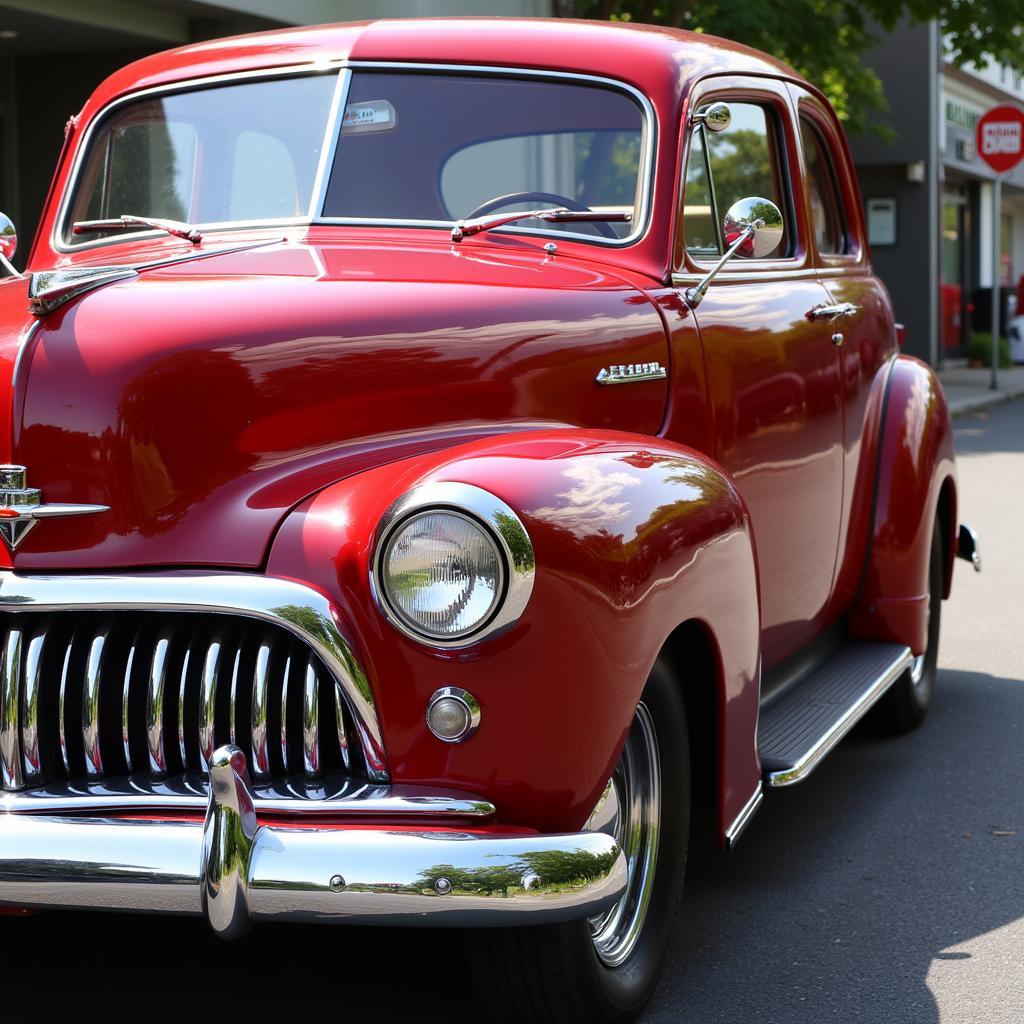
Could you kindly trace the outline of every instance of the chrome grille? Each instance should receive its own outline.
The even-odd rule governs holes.
[[[4,612],[0,619],[0,784],[6,791],[31,788],[62,779],[91,781],[141,775],[160,780],[207,770],[214,749],[227,742],[245,750],[255,784],[291,778],[320,779],[326,774],[365,777],[367,768],[352,709],[344,691],[315,652],[297,635],[271,623],[228,614],[75,611],[62,613]]]

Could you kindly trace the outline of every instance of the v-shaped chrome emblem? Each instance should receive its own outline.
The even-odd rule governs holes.
[[[43,504],[41,490],[27,487],[27,474],[25,466],[9,465],[0,465],[0,537],[12,553],[40,519],[92,514],[109,511],[109,506],[100,505],[58,504]]]

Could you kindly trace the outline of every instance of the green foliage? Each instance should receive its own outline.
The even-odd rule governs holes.
[[[991,367],[992,345],[992,337],[991,332],[971,332],[967,347],[967,356],[969,361],[977,362],[986,367]],[[1012,366],[1008,341],[1006,337],[1000,337],[999,348],[999,366],[1004,369]]]
[[[888,108],[879,78],[871,69],[862,65],[861,56],[876,40],[878,30],[891,31],[904,17],[918,22],[938,18],[947,33],[947,58],[959,67],[991,58],[1024,73],[1024,46],[1020,33],[1023,20],[1021,0],[555,0],[555,11],[560,16],[618,20],[667,25],[717,35],[759,48],[787,62],[824,90],[838,112],[852,130],[881,129],[873,115]]]

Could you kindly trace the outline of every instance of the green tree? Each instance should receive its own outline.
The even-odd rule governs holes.
[[[905,17],[917,22],[937,19],[945,26],[947,59],[959,66],[982,63],[988,57],[1024,73],[1024,9],[1020,0],[555,0],[555,11],[559,16],[619,20],[672,26],[717,35],[759,48],[789,63],[826,92],[838,112],[853,131],[876,126],[872,114],[887,108],[881,82],[872,70],[862,65],[862,55],[876,40],[878,31],[890,31]]]

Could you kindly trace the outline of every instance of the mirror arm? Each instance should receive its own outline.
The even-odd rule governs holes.
[[[747,225],[715,265],[707,273],[696,286],[688,288],[684,294],[687,303],[691,309],[696,309],[702,300],[714,278],[739,248],[755,234],[757,229],[763,225],[763,221],[754,221]]]

